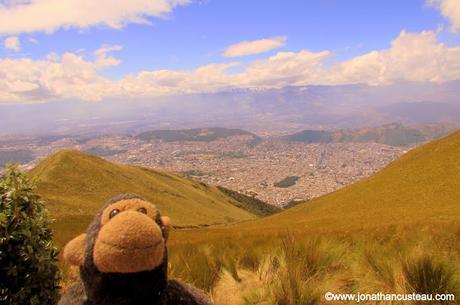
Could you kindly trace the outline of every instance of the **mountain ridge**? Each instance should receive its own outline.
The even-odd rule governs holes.
[[[98,157],[74,150],[64,150],[48,157],[27,174],[36,180],[36,191],[43,199],[51,212],[51,216],[56,219],[56,230],[73,231],[84,228],[105,201],[118,194],[128,192],[137,193],[157,205],[164,215],[170,216],[175,226],[193,226],[218,224],[251,219],[257,216],[239,207],[239,203],[233,198],[224,194],[215,187],[196,181],[184,178],[165,171],[153,170],[136,166],[113,163]],[[66,229],[66,225],[72,226]]]
[[[233,129],[218,127],[212,127],[210,128],[203,128],[181,129],[171,129],[157,130],[147,131],[139,134],[135,137],[143,141],[155,140],[162,140],[166,142],[185,141],[190,141],[209,142],[233,136],[248,136],[252,137],[254,142],[261,140],[258,136],[248,131],[240,129]]]
[[[292,134],[281,137],[283,141],[310,143],[340,143],[355,142],[359,143],[372,142],[394,146],[399,146],[416,145],[427,141],[434,140],[446,135],[454,128],[438,124],[426,124],[414,126],[406,125],[399,123],[390,123],[378,127],[374,127],[355,129],[323,130],[312,130],[308,129]]]

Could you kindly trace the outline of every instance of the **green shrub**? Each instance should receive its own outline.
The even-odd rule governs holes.
[[[57,257],[57,252],[52,243],[52,233],[49,227],[49,222],[45,208],[38,195],[33,192],[31,181],[14,167],[9,167],[4,177],[0,179],[0,303],[5,305],[40,304],[55,304],[58,298],[58,287],[59,273],[56,265]]]
[[[274,186],[280,188],[287,188],[291,186],[295,185],[300,178],[301,177],[295,176],[289,176],[275,183],[274,182]]]

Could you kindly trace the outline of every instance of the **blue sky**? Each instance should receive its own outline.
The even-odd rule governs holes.
[[[191,86],[202,86],[212,91],[223,89],[228,75],[222,76],[220,68],[200,77],[181,75],[180,82],[175,72],[192,72],[196,69],[211,64],[239,63],[224,69],[227,74],[241,74],[250,66],[259,61],[265,61],[283,51],[304,56],[293,58],[292,66],[300,60],[306,70],[316,71],[314,75],[293,71],[281,79],[254,78],[228,79],[232,86],[284,86],[291,78],[295,84],[331,84],[363,81],[360,77],[341,74],[330,77],[326,75],[339,72],[317,72],[318,65],[338,64],[374,51],[381,52],[391,48],[392,42],[399,37],[403,30],[414,35],[411,39],[406,39],[405,46],[416,45],[413,41],[425,40],[423,46],[444,44],[447,51],[437,53],[442,59],[457,56],[460,39],[457,26],[460,5],[447,5],[458,0],[437,0],[429,3],[423,0],[389,0],[385,1],[345,0],[304,1],[222,0],[186,1],[150,0],[159,6],[145,11],[140,8],[133,8],[133,16],[125,20],[109,6],[90,6],[89,10],[94,10],[93,19],[86,21],[74,21],[71,13],[56,15],[53,10],[74,10],[72,6],[60,8],[55,0],[36,0],[32,1],[0,0],[0,16],[12,16],[7,20],[0,23],[0,36],[5,42],[0,51],[0,61],[10,59],[19,65],[21,59],[28,59],[39,69],[48,69],[54,61],[64,64],[63,54],[70,53],[82,60],[80,65],[74,57],[71,62],[77,66],[95,62],[93,52],[102,47],[119,46],[120,50],[104,53],[118,62],[92,68],[88,65],[86,75],[78,76],[79,82],[93,79],[105,83],[119,81],[129,76],[136,77],[142,71],[176,71],[167,75],[167,88],[159,88],[159,94],[174,92],[170,84],[181,85],[179,92],[192,92]],[[68,98],[71,90],[61,79],[59,88],[50,84],[49,74],[28,77],[18,72],[17,76],[6,70],[9,62],[0,67],[0,77],[3,69],[10,80],[5,90],[12,91],[3,100],[20,100],[32,95],[34,99],[51,99]],[[282,37],[282,46],[257,54],[232,57],[222,55],[232,44]],[[422,71],[427,77],[420,77],[421,81],[456,79],[458,71],[432,71],[428,72]],[[415,75],[382,76],[380,71],[375,77],[375,83],[384,78],[383,83],[400,79],[414,81],[420,79]],[[383,54],[372,62],[381,71],[389,69],[382,66],[383,62],[394,60],[394,56]],[[258,67],[258,75],[284,71],[268,63],[262,68]],[[358,69],[356,73],[366,77],[371,72],[358,70],[364,63],[348,68],[336,67],[347,71]],[[142,89],[134,90],[129,94],[156,94]],[[428,41],[430,37],[422,34],[425,30],[435,36],[436,44]],[[51,54],[58,58],[50,63],[41,65],[37,62],[49,60]],[[13,87],[17,85],[21,92],[32,91],[18,97]],[[147,80],[157,86],[158,74]],[[39,20],[23,25],[18,24],[35,18]],[[86,0],[68,0],[79,5]],[[123,5],[130,6],[129,1],[115,1]],[[87,87],[74,90],[91,90]],[[134,81],[128,86],[138,86]],[[37,98],[38,92],[46,92]],[[425,54],[430,59],[434,54]],[[117,25],[111,24],[116,19]],[[408,63],[409,68],[415,63]]]
[[[287,36],[288,42],[284,50],[295,51],[306,49],[314,51],[333,50],[337,57],[345,59],[372,50],[377,50],[389,47],[391,41],[404,29],[413,32],[436,29],[439,24],[447,24],[445,19],[435,10],[427,6],[420,0],[399,0],[381,1],[355,0],[351,1],[335,0],[316,1],[208,0],[189,4],[176,9],[165,19],[149,17],[153,24],[148,26],[131,24],[120,30],[102,26],[86,29],[60,30],[53,34],[39,33],[29,34],[40,43],[24,42],[23,53],[37,59],[41,58],[52,52],[60,53],[85,49],[84,55],[90,56],[92,51],[104,44],[121,44],[125,48],[116,54],[123,62],[122,66],[115,68],[108,74],[118,76],[147,69],[166,69],[189,70],[211,62],[228,62],[232,60],[220,56],[227,46],[245,40],[255,40],[267,37]],[[22,55],[2,48],[1,57]],[[450,39],[457,40],[455,35],[445,35],[442,40],[446,42]],[[248,60],[266,57],[266,53],[248,57]],[[267,54],[274,54],[275,50]]]

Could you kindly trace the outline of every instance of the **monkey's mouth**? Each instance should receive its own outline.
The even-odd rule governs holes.
[[[162,240],[158,240],[152,244],[150,245],[127,245],[110,242],[104,240],[100,240],[100,242],[109,247],[117,249],[126,251],[133,250],[133,251],[140,250],[145,250],[145,251],[157,248],[160,244],[161,244]]]
[[[101,239],[97,243],[93,253],[94,262],[99,271],[106,273],[130,273],[151,270],[155,269],[163,260],[165,249],[162,239],[157,240],[153,243],[146,244],[144,243],[116,243]]]

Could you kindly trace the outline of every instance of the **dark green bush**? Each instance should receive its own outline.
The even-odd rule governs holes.
[[[33,192],[32,185],[28,178],[14,167],[9,167],[5,175],[0,178],[0,303],[5,305],[40,304],[55,304],[58,298],[58,288],[59,274],[57,266],[57,252],[52,243],[52,233],[49,227],[49,222],[46,210],[38,195]]]

